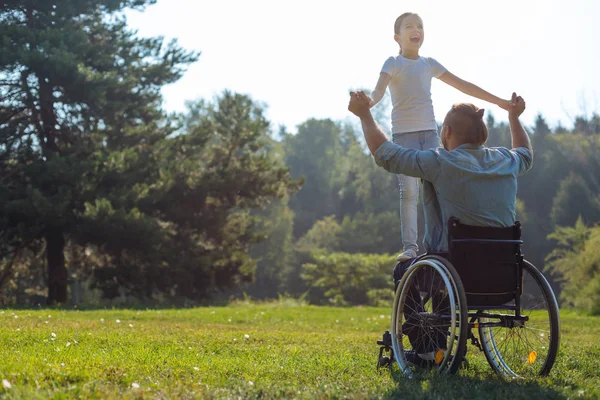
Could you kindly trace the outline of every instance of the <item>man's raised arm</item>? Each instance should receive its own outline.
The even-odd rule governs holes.
[[[512,149],[521,148],[527,148],[533,155],[533,150],[527,133],[520,122],[519,117],[525,109],[525,102],[522,97],[516,95],[516,93],[512,93],[512,104],[509,108],[509,122],[512,140]]]
[[[516,95],[516,93],[512,94],[511,104],[508,111],[509,115],[509,120],[512,142],[512,148],[511,152],[517,161],[518,175],[522,174],[531,168],[533,164],[533,151],[528,134],[527,133],[519,120],[519,117],[525,109],[525,102],[522,97]]]

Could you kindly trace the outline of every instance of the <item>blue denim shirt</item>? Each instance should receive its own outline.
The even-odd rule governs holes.
[[[425,219],[425,249],[429,252],[444,252],[448,250],[447,235],[448,230],[447,223],[450,216],[458,217],[462,223],[476,226],[507,227],[514,224],[516,216],[517,177],[531,168],[533,156],[527,148],[518,148],[510,150],[506,148],[492,148],[471,144],[464,144],[451,151],[440,148],[425,151],[405,148],[388,141],[381,145],[374,154],[376,164],[393,173],[423,178],[423,196]]]

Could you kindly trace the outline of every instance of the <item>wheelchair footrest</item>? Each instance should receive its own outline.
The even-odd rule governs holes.
[[[386,331],[383,335],[383,336],[382,340],[378,340],[377,343],[378,345],[382,346],[386,346],[391,347],[392,345],[391,335],[389,331]]]
[[[385,367],[391,367],[394,357],[392,346],[391,334],[387,330],[383,335],[382,340],[378,340],[377,343],[380,347],[379,352],[377,364],[377,369]],[[385,353],[389,353],[389,356],[383,354]]]

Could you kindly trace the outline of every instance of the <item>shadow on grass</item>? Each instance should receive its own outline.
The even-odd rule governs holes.
[[[456,375],[440,375],[430,371],[414,375],[412,379],[407,379],[398,371],[394,371],[391,376],[397,383],[396,387],[391,389],[383,395],[383,399],[508,399],[512,400],[523,399],[567,399],[563,394],[547,386],[543,386],[536,381],[504,381],[491,372],[489,373],[476,372],[474,377],[472,371],[467,371],[468,375],[463,372]]]

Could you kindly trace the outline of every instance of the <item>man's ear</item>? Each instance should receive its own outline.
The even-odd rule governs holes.
[[[453,132],[450,126],[446,125],[442,128],[444,129],[446,138],[449,138],[453,133]]]

